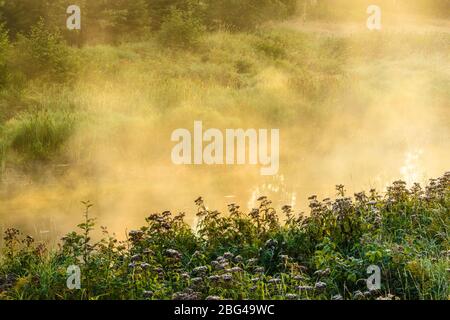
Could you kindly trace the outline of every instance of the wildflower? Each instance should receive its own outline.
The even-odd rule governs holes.
[[[201,267],[197,267],[193,269],[192,273],[198,275],[205,275],[208,271],[208,267],[204,266],[199,266]]]
[[[152,291],[144,291],[143,294],[144,298],[152,298],[154,294],[154,292]]]
[[[330,268],[327,268],[323,270],[318,270],[313,274],[319,277],[323,277],[328,276],[331,272]]]
[[[239,267],[234,267],[229,270],[233,273],[240,273],[244,271]]]
[[[222,300],[222,298],[218,296],[208,296],[206,299],[206,300],[211,301],[218,301]]]
[[[295,294],[286,294],[285,298],[288,300],[294,300],[298,299],[298,296]]]
[[[236,263],[241,263],[243,260],[242,256],[239,255],[235,257],[234,260]]]
[[[186,272],[182,273],[180,274],[182,275],[180,275],[182,279],[187,280],[191,279],[190,278],[190,275]]]
[[[228,274],[223,274],[222,276],[222,280],[228,282],[228,281],[232,281],[233,278],[231,274],[227,273]]]
[[[134,269],[136,266],[136,264],[134,263],[129,263],[128,266],[129,268]]]
[[[344,185],[340,184],[338,185],[336,185],[337,196],[339,196],[344,197],[345,195],[346,190],[345,189]]]
[[[230,264],[226,261],[224,261],[220,264],[222,269],[225,268],[227,268],[229,265]]]
[[[203,278],[199,277],[194,277],[196,278],[192,278],[191,281],[193,285],[198,285],[202,283],[203,282]]]
[[[150,249],[146,249],[142,252],[145,254],[150,255],[154,255],[154,251]]]
[[[196,292],[189,288],[181,292],[174,293],[172,297],[173,300],[199,300],[201,295],[200,293]]]
[[[368,298],[372,296],[372,293],[369,291],[364,291],[363,293],[364,297]]]
[[[301,292],[308,292],[313,290],[315,289],[311,286],[297,286],[296,289],[297,290]]]
[[[203,254],[199,251],[197,250],[193,253],[192,258],[194,258],[199,257]]]
[[[272,278],[274,279],[271,279],[267,282],[270,284],[277,284],[281,283],[281,279],[277,278]]]
[[[298,269],[303,272],[305,272],[309,269],[307,267],[302,265],[298,265]]]
[[[141,255],[137,254],[135,255],[134,255],[131,257],[131,261],[134,262],[140,261],[141,259]]]
[[[257,259],[256,258],[252,258],[248,260],[247,261],[248,266],[249,265],[253,265],[257,263]]]
[[[167,249],[165,252],[168,257],[179,260],[180,258],[181,260],[182,255],[177,250],[171,249]]]
[[[380,291],[380,290],[374,288],[370,288],[366,293],[365,291],[365,295],[369,296],[373,296],[377,295]]]
[[[150,268],[150,264],[146,263],[141,263],[141,265],[140,265],[142,269],[146,270]]]
[[[234,255],[232,253],[228,252],[226,252],[226,254],[225,252],[223,256],[224,258],[225,259],[229,260],[233,259]]]
[[[198,206],[202,206],[204,202],[203,198],[201,197],[200,197],[195,200],[195,204]]]
[[[30,244],[33,244],[35,240],[34,239],[32,236],[27,235],[24,241],[24,242],[28,248],[29,247],[32,245]]]
[[[362,300],[366,297],[364,295],[361,291],[357,290],[359,291],[354,292],[353,297],[354,300]]]
[[[212,282],[216,282],[220,281],[221,277],[217,275],[213,275],[207,278]]]
[[[255,273],[264,273],[264,271],[265,271],[263,267],[258,267],[256,268],[255,269]]]
[[[140,230],[133,230],[129,232],[129,236],[132,240],[139,239],[143,236],[144,232]]]
[[[399,300],[399,298],[391,294],[386,295],[388,296],[382,296],[377,298],[376,300]]]
[[[292,206],[288,205],[284,205],[282,208],[282,212],[289,218],[291,216],[292,210]]]
[[[260,278],[258,277],[254,278],[253,279],[252,277],[251,282],[256,282],[260,281]]]
[[[273,239],[270,239],[266,241],[265,246],[268,247],[274,248],[275,247],[278,245],[278,241]]]
[[[332,296],[331,300],[343,300],[343,299],[342,295],[339,294],[337,295]]]
[[[223,270],[229,265],[225,264],[221,264],[217,262],[218,263],[213,264],[215,265],[212,264],[216,270]]]
[[[259,209],[253,208],[250,213],[249,215],[254,219],[257,219],[259,216]]]
[[[294,280],[299,281],[305,280],[305,277],[301,275],[295,275],[293,278]]]

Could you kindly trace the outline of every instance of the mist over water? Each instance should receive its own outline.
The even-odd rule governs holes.
[[[20,226],[42,239],[53,239],[72,229],[81,219],[83,208],[81,201],[90,200],[94,205],[92,212],[98,221],[121,236],[128,230],[143,224],[145,217],[154,212],[169,210],[175,213],[185,210],[188,222],[195,222],[195,199],[201,195],[209,208],[226,211],[227,204],[236,203],[246,210],[252,208],[260,195],[267,195],[278,209],[285,204],[291,204],[297,212],[308,210],[308,196],[315,194],[322,198],[335,196],[335,184],[345,184],[348,195],[372,188],[382,191],[394,180],[403,179],[410,185],[414,182],[426,183],[427,179],[439,176],[449,169],[450,149],[450,108],[447,89],[450,78],[449,51],[429,55],[428,61],[420,54],[370,60],[361,58],[358,49],[349,45],[343,72],[346,78],[338,89],[332,87],[318,103],[309,104],[292,84],[291,75],[282,65],[272,65],[255,71],[253,88],[236,90],[211,84],[206,86],[190,75],[194,80],[181,80],[177,83],[161,77],[144,64],[123,59],[114,77],[110,78],[87,72],[76,86],[74,99],[80,112],[88,114],[88,120],[80,123],[65,149],[65,159],[60,163],[42,167],[31,175],[16,168],[9,167],[0,188],[1,227]],[[205,128],[280,128],[280,168],[278,176],[261,177],[259,165],[211,166],[203,165],[175,166],[169,157],[175,143],[170,141],[171,132],[178,128],[192,129],[194,120],[202,120]],[[156,109],[156,105],[168,105],[164,111]]]

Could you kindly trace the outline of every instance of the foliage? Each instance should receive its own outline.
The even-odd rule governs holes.
[[[267,197],[258,198],[259,206],[246,215],[236,203],[229,206],[229,214],[225,216],[216,211],[207,210],[203,198],[196,199],[200,221],[195,231],[184,222],[184,212],[174,216],[168,211],[150,215],[141,229],[130,231],[126,240],[119,240],[102,226],[103,237],[98,242],[92,239],[96,221],[88,215],[93,204],[86,202],[85,221],[78,226],[82,232],[73,232],[64,237],[58,249],[48,252],[44,244],[37,244],[31,236],[23,237],[17,229],[6,229],[4,254],[0,266],[0,298],[9,299],[260,299],[447,299],[449,295],[448,281],[450,246],[449,240],[450,172],[438,179],[432,179],[424,190],[417,184],[408,190],[402,181],[395,182],[383,197],[374,190],[355,194],[354,199],[346,196],[343,186],[337,186],[338,196],[334,201],[327,199],[319,202],[315,196],[310,197],[311,215],[295,214],[290,206],[282,207],[285,223],[280,223],[280,218]],[[65,287],[65,269],[72,264],[80,265],[82,272],[82,290],[70,290]],[[381,269],[381,290],[367,290],[365,279],[368,265],[378,265]]]

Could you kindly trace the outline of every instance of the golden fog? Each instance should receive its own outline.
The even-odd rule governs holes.
[[[296,80],[297,74],[289,65],[289,58],[277,63],[267,62],[250,49],[251,36],[220,33],[208,36],[205,53],[148,53],[157,50],[151,45],[124,45],[118,49],[93,47],[84,49],[92,64],[92,70],[87,70],[72,89],[58,93],[59,99],[70,99],[78,109],[81,119],[65,150],[60,163],[42,166],[32,175],[15,168],[8,168],[0,190],[1,227],[22,226],[42,239],[58,237],[74,227],[82,217],[83,207],[80,201],[89,200],[94,203],[92,213],[101,225],[106,225],[121,237],[128,230],[141,225],[148,214],[163,210],[186,211],[189,222],[195,222],[195,198],[203,196],[208,207],[225,211],[228,203],[238,203],[245,211],[255,205],[256,198],[261,195],[269,195],[277,208],[292,203],[297,211],[307,211],[308,196],[315,194],[322,198],[335,196],[335,184],[344,184],[349,196],[354,192],[376,188],[381,191],[392,181],[402,179],[408,182],[425,182],[430,178],[439,176],[449,169],[450,142],[450,72],[449,47],[432,47],[428,52],[414,49],[415,45],[426,48],[421,42],[423,37],[450,37],[450,25],[445,21],[409,20],[376,33],[367,32],[364,24],[342,24],[306,23],[300,18],[273,27],[278,34],[289,33],[288,40],[307,35],[312,42],[318,38],[339,37],[347,44],[342,73],[331,72],[329,77],[311,72],[308,76],[317,77],[315,85],[330,87],[319,91],[322,97],[306,99]],[[205,128],[279,128],[281,138],[280,172],[276,177],[261,177],[258,166],[177,166],[172,164],[170,156],[174,143],[170,141],[171,132],[178,128],[192,129],[194,120],[202,120]],[[241,84],[237,74],[224,72],[234,55],[255,63],[251,73]],[[316,59],[319,67],[323,58],[317,49],[317,56],[302,52],[302,45],[290,47],[288,57],[305,54],[291,64],[307,64]],[[372,58],[364,56],[372,36],[377,41],[385,36],[395,39]],[[407,37],[412,49],[403,47],[403,37]],[[112,61],[100,72],[94,67]],[[352,42],[359,37],[367,40]],[[324,63],[331,63],[329,56]]]

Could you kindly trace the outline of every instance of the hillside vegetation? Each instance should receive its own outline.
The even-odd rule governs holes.
[[[365,27],[368,1],[282,0],[81,0],[82,30],[66,30],[66,9],[73,1],[0,0],[0,230],[5,233],[0,241],[0,299],[449,299],[450,173],[423,185],[412,184],[424,175],[428,178],[448,170],[450,99],[450,32],[448,26],[449,0],[380,0],[386,25],[408,20],[415,28],[369,32]],[[281,128],[282,139],[280,176],[266,182],[250,168],[176,168],[170,161],[170,132],[199,120],[214,128]],[[343,185],[336,186],[336,199],[323,199],[313,195],[309,200],[310,212],[300,213],[290,205],[280,207],[281,200],[290,204],[295,187],[304,193],[339,183],[350,176],[353,198]],[[230,193],[240,203],[261,184],[284,182],[273,204],[268,194],[257,194],[255,210],[244,210],[236,203],[228,205],[229,213],[214,211]],[[171,207],[187,213],[162,211],[146,216],[144,227],[131,231],[122,230],[147,210]],[[381,290],[367,290],[367,268],[373,264],[381,269]],[[67,268],[73,264],[81,268],[81,290],[67,289]],[[74,204],[88,198],[84,219],[74,231]],[[396,181],[389,188],[353,193],[361,185],[381,185],[401,175],[409,181]],[[57,217],[51,241],[38,240],[41,231],[50,233],[48,225],[37,223],[42,216],[47,220]],[[205,195],[195,201],[198,211],[183,209],[192,195]],[[118,236],[98,224],[111,221]],[[362,25],[358,32],[340,31],[353,24]],[[422,167],[413,161],[424,150]]]

